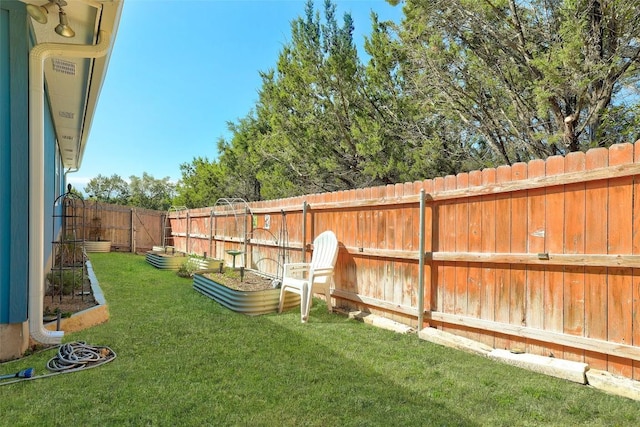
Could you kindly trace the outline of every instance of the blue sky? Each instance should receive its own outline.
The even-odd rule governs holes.
[[[290,41],[290,22],[304,14],[305,0],[125,0],[120,26],[80,170],[68,176],[70,182],[81,192],[88,180],[100,174],[108,176],[116,174],[125,179],[132,175],[139,176],[146,172],[157,178],[181,179],[179,164],[188,163],[199,156],[215,159],[216,143],[220,137],[230,137],[226,123],[246,116],[255,104],[261,83],[259,73],[275,67],[278,55],[284,44]],[[390,6],[385,0],[334,0],[340,24],[345,11],[351,13],[355,24],[354,40],[360,47],[371,29],[370,11],[374,11],[382,18],[399,22],[402,15],[401,8]],[[325,1],[315,0],[316,9],[321,9]]]

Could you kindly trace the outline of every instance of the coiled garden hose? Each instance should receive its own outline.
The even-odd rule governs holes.
[[[60,345],[56,356],[49,360],[46,368],[53,372],[65,372],[83,369],[106,363],[116,357],[115,353],[108,347],[104,347],[90,346],[83,342],[75,342]]]
[[[116,354],[111,348],[104,346],[92,346],[80,341],[59,345],[57,354],[49,360],[46,366],[51,373],[42,375],[33,375],[32,369],[32,376],[28,377],[24,376],[11,381],[0,381],[0,386],[18,382],[48,377],[64,373],[69,373],[96,367],[109,362],[116,358]]]

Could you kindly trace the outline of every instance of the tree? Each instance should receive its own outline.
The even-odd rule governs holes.
[[[619,142],[611,117],[627,116],[637,114],[637,97],[632,106],[619,103],[616,94],[639,77],[640,43],[640,16],[637,12],[638,2],[625,0],[567,0],[518,2],[514,0],[406,0],[404,7],[405,17],[398,32],[406,60],[403,69],[409,95],[415,99],[426,116],[442,115],[449,122],[456,122],[461,128],[460,136],[469,147],[490,146],[500,162],[507,163],[586,149],[592,146]]]
[[[324,24],[314,9],[312,0],[306,3],[305,16],[294,20],[291,25],[291,42],[285,46],[279,56],[276,69],[262,74],[263,80],[257,111],[258,118],[270,124],[270,130],[256,143],[256,150],[270,160],[270,165],[275,173],[261,175],[264,179],[285,177],[296,188],[295,193],[330,191],[367,185],[366,177],[362,176],[363,163],[351,131],[354,124],[354,115],[361,102],[357,95],[359,61],[352,37],[353,23],[349,14],[344,15],[342,26],[338,26],[335,15],[335,5],[327,0],[324,5]],[[275,183],[267,183],[265,187],[276,188]]]
[[[217,141],[218,160],[198,159],[182,166],[183,176],[178,199],[188,206],[212,204],[220,197],[239,197],[252,200],[349,189],[417,180],[570,152],[632,139],[640,121],[638,98],[640,18],[634,13],[637,3],[618,0],[536,0],[518,3],[514,0],[407,0],[404,6],[405,17],[401,25],[381,21],[372,13],[372,31],[364,46],[370,60],[363,65],[353,42],[354,23],[347,13],[339,25],[334,3],[325,0],[322,16],[308,0],[302,17],[291,22],[291,41],[283,46],[274,68],[261,73],[262,85],[256,106],[246,117],[228,125],[233,137]]]
[[[230,143],[220,139],[218,143],[219,160],[223,179],[222,185],[225,190],[225,197],[240,198],[249,201],[256,201],[262,199],[259,175],[262,169],[273,170],[267,167],[268,160],[261,157],[255,150],[255,141],[259,141],[264,134],[268,133],[268,125],[255,117],[252,112],[236,123],[228,123],[229,130],[234,134]]]
[[[126,205],[128,204],[130,193],[128,183],[115,173],[111,177],[107,177],[100,174],[89,181],[83,190],[90,198],[94,198],[98,201],[106,203]]]
[[[349,13],[343,16],[342,25],[338,25],[335,5],[330,1],[324,1],[324,20],[314,9],[313,2],[307,1],[304,15],[291,23],[291,41],[281,51],[275,69],[262,73],[263,83],[256,111],[257,121],[268,124],[258,138],[254,138],[253,148],[265,162],[258,175],[262,197],[283,197],[307,193],[341,190],[393,183],[405,178],[412,179],[418,175],[416,165],[421,163],[422,141],[406,145],[404,128],[412,112],[402,95],[397,68],[398,52],[386,31],[386,24],[378,22],[376,15],[372,16],[376,33],[366,46],[367,51],[373,58],[367,68],[360,61],[353,39],[354,24]],[[413,149],[411,155],[407,156],[407,149]]]
[[[219,139],[217,147],[219,156],[213,163],[199,158],[191,164],[182,165],[183,176],[177,200],[188,206],[201,206],[215,202],[211,195],[258,200],[395,183],[451,173],[472,167],[473,154],[482,151],[482,143],[472,147],[459,137],[455,124],[443,125],[443,115],[423,115],[420,103],[407,94],[402,68],[404,54],[390,30],[390,23],[381,21],[372,13],[373,34],[364,44],[370,59],[365,66],[360,60],[352,38],[354,24],[349,14],[344,15],[342,25],[338,25],[335,5],[325,0],[323,20],[310,0],[306,3],[304,16],[291,22],[291,42],[285,45],[278,58],[276,68],[262,73],[262,84],[257,105],[247,116],[228,126],[233,135],[230,140]]]
[[[222,183],[224,179],[221,166],[217,162],[213,162],[203,157],[197,157],[190,163],[184,163],[180,165],[181,175],[181,179],[177,186],[177,195],[174,200],[174,204],[191,208],[213,206],[218,199],[222,197],[226,197]]]
[[[422,109],[419,100],[411,95],[411,91],[407,89],[404,66],[406,59],[404,51],[398,39],[393,36],[393,22],[379,22],[377,15],[371,13],[372,33],[365,40],[364,48],[370,57],[368,64],[364,68],[364,79],[361,89],[366,100],[364,114],[358,116],[358,130],[366,136],[360,146],[361,150],[369,155],[364,172],[375,176],[383,183],[405,182],[456,173],[465,170],[471,170],[481,164],[474,158],[480,155],[478,148],[465,143],[464,139],[460,137],[460,127],[436,111],[426,112]]]
[[[136,206],[149,209],[162,210],[168,209],[172,205],[172,200],[175,196],[175,184],[171,183],[169,176],[162,179],[157,179],[143,171],[142,177],[130,176],[130,184],[117,174],[107,177],[99,174],[97,177],[91,179],[84,188],[84,192],[97,201],[112,204]]]
[[[142,177],[130,176],[129,189],[130,187],[130,194],[129,203],[133,206],[156,210],[166,210],[172,205],[172,201],[175,196],[175,185],[170,181],[170,177],[165,177],[161,179],[157,179],[143,171]]]

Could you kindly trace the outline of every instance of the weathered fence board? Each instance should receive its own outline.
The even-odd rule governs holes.
[[[608,249],[608,253],[631,253],[633,204],[632,195],[633,177],[622,177],[609,180],[609,214]],[[608,340],[625,344],[632,344],[631,318],[632,310],[632,269],[622,268],[610,268],[608,273],[609,289],[607,313],[608,313]],[[633,146],[629,145],[611,146],[609,153],[609,165],[614,166],[628,163],[633,161]],[[630,376],[632,371],[631,366],[616,356],[609,356],[609,371],[615,374]]]
[[[498,225],[496,210],[497,203],[495,194],[481,197],[481,209],[480,213],[481,217],[481,224],[479,229],[481,245],[480,252],[485,253],[491,253],[496,252],[496,232]],[[480,318],[485,320],[492,321],[496,320],[495,315],[496,299],[498,284],[497,279],[496,281],[498,265],[493,263],[484,262],[480,264],[482,270],[481,283],[481,297]],[[491,185],[496,183],[496,168],[490,168],[482,171],[482,180],[481,185]],[[478,340],[493,347],[495,344],[495,334],[491,333],[479,333]]]
[[[640,346],[640,271],[636,267],[633,271],[632,294],[633,307],[631,316],[632,318],[633,346]],[[634,231],[632,237],[632,253],[636,255],[640,254],[640,179],[634,176],[633,195],[633,213],[632,217],[633,221],[632,227]],[[633,378],[640,378],[640,361],[633,361]],[[634,164],[640,163],[640,148],[637,143],[634,152]]]
[[[527,234],[528,228],[527,219],[528,207],[527,190],[513,193],[511,203],[511,252],[527,252]],[[526,296],[526,275],[527,271],[525,267],[520,265],[513,265],[511,269],[511,284],[509,305],[506,307],[509,311],[509,324],[526,326],[526,316],[525,312]],[[516,181],[527,179],[527,164],[523,163],[518,163],[512,166],[512,179]],[[517,349],[524,349],[526,340],[523,337],[512,337],[511,346]]]
[[[563,332],[563,307],[560,303],[564,297],[564,263],[557,265],[549,262],[545,269],[545,277],[543,286],[544,312],[544,329],[549,331],[558,332]],[[545,252],[551,254],[560,254],[564,252],[564,227],[565,207],[564,188],[559,186],[545,188],[546,201],[545,214],[549,219],[545,231]],[[565,159],[560,156],[554,156],[546,160],[546,176],[553,177],[560,177],[565,171]],[[562,345],[552,345],[548,349],[548,353],[560,358],[564,358],[564,349]],[[563,218],[562,222],[554,219]]]
[[[565,197],[565,213],[563,221],[565,230],[564,243],[564,252],[570,254],[584,254],[585,246],[584,240],[585,220],[585,182],[566,185],[564,189]],[[564,324],[564,333],[579,336],[584,335],[584,303],[585,299],[584,292],[584,267],[568,265],[565,269],[564,278],[563,312]],[[570,173],[585,171],[585,153],[571,153],[566,156],[565,163],[565,171]],[[564,348],[564,359],[579,361],[584,361],[584,350],[573,351],[569,348]]]
[[[496,197],[496,214],[495,218],[496,224],[495,244],[496,252],[503,253],[507,253],[511,251],[511,228],[512,224],[510,220],[511,205],[512,201],[509,193],[499,193]],[[496,304],[494,308],[496,321],[505,324],[509,323],[510,290],[511,286],[511,269],[509,265],[499,264],[496,267]],[[507,166],[501,166],[497,168],[497,182],[500,184],[511,181],[512,177],[512,168]],[[510,337],[506,334],[496,334],[495,345],[496,348],[510,348],[511,344]]]
[[[545,232],[548,221],[545,206],[546,188],[536,188],[527,191],[527,215],[525,220],[527,224],[527,253],[545,253]],[[534,265],[529,267],[526,273],[525,288],[525,311],[523,324],[533,328],[544,329],[544,292],[540,292],[544,287],[545,267]],[[527,178],[537,178],[545,176],[545,162],[541,160],[535,160],[528,163]],[[544,352],[544,348],[539,346],[534,342],[527,340],[530,352],[538,354]]]

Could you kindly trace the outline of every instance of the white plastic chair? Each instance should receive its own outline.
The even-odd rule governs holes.
[[[278,313],[282,312],[286,292],[293,292],[300,295],[301,307],[301,323],[307,321],[312,301],[313,293],[323,291],[325,295],[329,312],[332,312],[332,307],[330,291],[338,252],[338,241],[333,231],[325,231],[317,236],[313,243],[313,253],[310,263],[288,263],[284,265],[284,269],[280,294]]]

